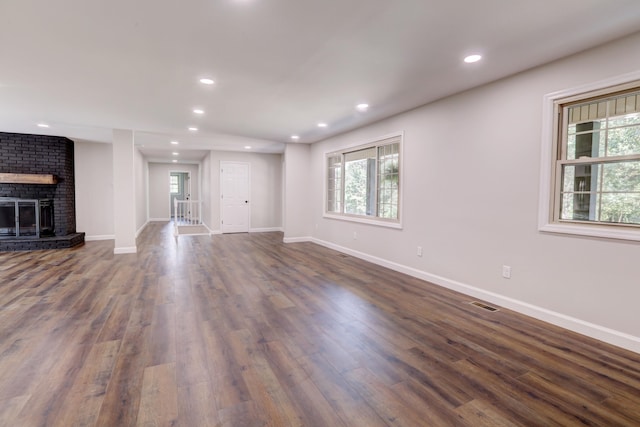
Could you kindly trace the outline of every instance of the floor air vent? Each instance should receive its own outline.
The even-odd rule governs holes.
[[[471,301],[470,304],[481,308],[491,312],[499,311],[499,309],[485,304],[477,301]]]

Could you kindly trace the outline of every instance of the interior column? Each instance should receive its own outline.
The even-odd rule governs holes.
[[[313,204],[308,198],[310,186],[309,170],[311,169],[310,160],[310,146],[307,144],[290,144],[286,145],[285,149],[284,164],[284,237],[283,242],[288,243],[311,240],[311,228],[310,224],[312,220],[311,207]]]
[[[114,254],[133,253],[137,252],[136,243],[136,229],[135,194],[134,132],[130,130],[113,129],[113,174],[114,196],[114,227],[115,241]]]

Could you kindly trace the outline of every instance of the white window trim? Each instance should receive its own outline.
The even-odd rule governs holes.
[[[374,138],[366,142],[361,142],[341,147],[341,148],[325,152],[323,157],[324,181],[323,187],[324,189],[323,218],[354,222],[371,225],[397,229],[403,229],[403,224],[404,182],[404,131],[399,131],[393,133]],[[399,162],[400,166],[399,175],[400,184],[399,189],[399,201],[398,205],[399,215],[398,220],[394,221],[374,218],[357,215],[343,214],[338,214],[327,212],[327,190],[328,179],[326,159],[333,154],[343,153],[347,151],[352,151],[374,145],[378,142],[398,136],[400,140],[399,145]]]
[[[556,184],[552,180],[556,157],[554,151],[554,134],[557,127],[554,104],[559,100],[595,91],[603,90],[616,86],[630,83],[640,79],[640,70],[630,73],[568,89],[547,94],[543,97],[543,114],[541,151],[538,224],[538,231],[545,232],[595,237],[627,240],[640,241],[640,229],[636,226],[613,225],[568,223],[555,221],[551,198],[554,194],[551,187]]]

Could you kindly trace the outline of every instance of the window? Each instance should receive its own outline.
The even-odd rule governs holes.
[[[179,176],[177,175],[170,175],[170,193],[173,194],[179,194],[181,193],[180,189],[180,185]]]
[[[636,81],[554,98],[553,103],[553,138],[551,153],[551,169],[549,174],[551,186],[548,202],[547,221],[542,221],[541,230],[640,240],[640,81]]]
[[[352,220],[378,223],[383,225],[398,226],[400,222],[400,169],[401,135],[394,135],[366,145],[355,148],[342,150],[327,155],[326,208],[325,214]]]

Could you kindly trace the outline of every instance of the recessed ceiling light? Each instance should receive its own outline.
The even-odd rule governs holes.
[[[176,159],[172,160],[173,163],[177,163],[178,161],[179,160],[174,160]]]
[[[204,110],[200,109],[193,109],[193,112],[196,114],[204,114]]]
[[[49,128],[50,126],[48,124],[42,123],[38,123],[37,126],[41,128]]]
[[[172,152],[172,155],[177,156],[180,154],[177,152]]]
[[[325,128],[328,126],[327,123],[321,122],[317,124],[318,127]]]
[[[470,55],[464,58],[464,62],[467,63],[472,63],[480,61],[482,58],[482,56],[478,54],[472,54],[474,55]]]
[[[178,145],[179,143],[179,141],[176,141],[174,140],[169,142],[173,145]]]
[[[292,140],[296,140],[296,141],[300,139],[301,138],[297,135],[292,135],[291,138]]]
[[[189,127],[188,130],[192,132],[197,132],[198,130],[198,128],[196,127]]]
[[[200,81],[200,83],[208,85],[213,85],[215,81],[209,78],[202,78],[198,80]]]
[[[365,103],[360,103],[362,104],[358,104],[356,107],[357,110],[363,112],[368,110],[369,106],[369,105]]]
[[[253,147],[249,146],[245,146],[244,148],[247,150],[251,149]]]

